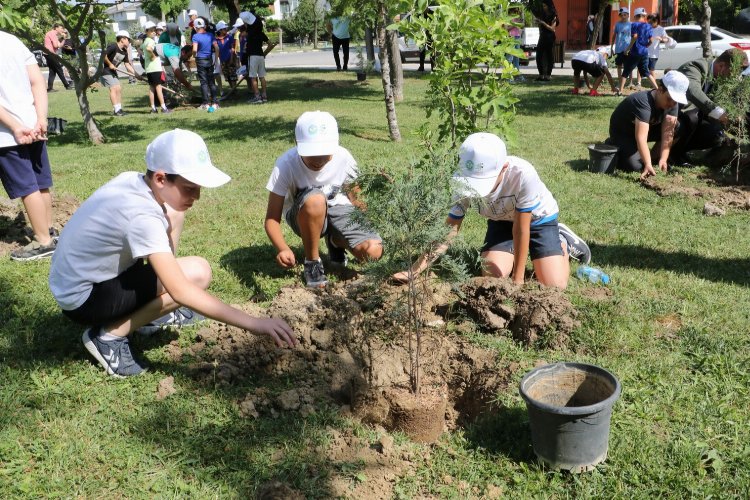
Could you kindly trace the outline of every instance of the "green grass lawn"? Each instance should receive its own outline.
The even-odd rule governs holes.
[[[417,446],[417,470],[399,481],[394,492],[403,497],[463,498],[493,490],[511,498],[559,498],[750,497],[750,338],[750,238],[747,212],[731,211],[721,218],[702,216],[702,199],[660,197],[639,185],[636,175],[603,176],[586,172],[587,144],[606,138],[609,114],[619,100],[567,95],[568,79],[559,79],[548,85],[518,85],[517,141],[508,150],[534,164],[561,206],[561,219],[591,243],[595,264],[612,276],[611,297],[593,298],[590,287],[573,279],[567,293],[582,314],[570,351],[526,350],[503,338],[484,337],[477,340],[498,350],[505,360],[520,363],[514,384],[498,397],[502,408],[480,424],[447,435],[428,451]],[[16,263],[0,258],[0,497],[248,497],[266,480],[279,479],[310,497],[327,498],[333,466],[313,450],[316,444],[325,443],[332,428],[358,427],[326,407],[308,417],[241,419],[236,402],[247,392],[266,383],[283,388],[288,381],[249,380],[242,386],[209,388],[193,381],[182,367],[168,361],[160,340],[138,341],[154,368],[146,376],[125,380],[112,380],[90,362],[80,342],[81,329],[61,316],[47,288],[48,262]],[[269,300],[279,288],[300,278],[278,268],[262,227],[266,197],[265,185],[276,157],[293,145],[294,120],[305,110],[328,110],[338,119],[342,143],[361,164],[400,166],[419,153],[415,130],[426,121],[424,110],[425,81],[406,77],[406,100],[396,107],[404,142],[389,142],[380,85],[325,87],[312,81],[354,81],[354,74],[276,71],[269,73],[271,103],[262,107],[230,102],[218,112],[180,111],[168,116],[148,115],[145,86],[123,86],[126,117],[113,119],[106,91],[91,94],[92,106],[109,143],[96,147],[88,144],[72,93],[50,94],[50,115],[70,120],[66,133],[49,141],[56,195],[71,195],[82,200],[120,171],[145,169],[145,146],[159,133],[180,126],[204,136],[214,163],[234,178],[220,189],[206,190],[188,216],[179,254],[205,255],[214,269],[212,292],[230,303]],[[609,459],[594,472],[578,475],[549,472],[534,461],[525,409],[515,384],[539,359],[591,362],[617,374],[624,390],[613,414]],[[161,402],[154,398],[157,381],[172,374],[179,392]],[[469,240],[480,246],[484,225],[475,214],[464,224]],[[190,343],[195,332],[181,332],[181,342]],[[472,493],[463,489],[462,481],[477,489]]]

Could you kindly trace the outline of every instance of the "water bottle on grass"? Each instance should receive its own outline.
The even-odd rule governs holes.
[[[610,281],[610,277],[605,273],[601,270],[590,266],[582,265],[577,268],[576,275],[579,279],[584,281],[588,281],[595,284],[599,284],[608,285]]]

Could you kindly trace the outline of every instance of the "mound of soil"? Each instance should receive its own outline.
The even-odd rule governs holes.
[[[0,198],[0,256],[9,254],[10,252],[31,242],[33,234],[30,226],[27,222],[26,215],[23,205],[19,200],[11,200]],[[53,226],[59,230],[65,225],[80,204],[77,199],[70,196],[53,197]]]
[[[704,178],[710,185],[695,187],[687,185],[682,175],[664,176],[651,177],[642,181],[642,185],[648,189],[655,191],[660,196],[679,196],[703,198],[719,209],[750,210],[750,186],[724,186],[710,178]],[[713,212],[705,215],[715,215]]]

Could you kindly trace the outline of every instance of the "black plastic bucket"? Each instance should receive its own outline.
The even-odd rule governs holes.
[[[620,396],[621,385],[615,376],[600,367],[578,363],[557,363],[540,367],[526,374],[520,384],[520,393],[526,402],[530,420],[533,449],[537,456],[552,468],[577,472],[592,470],[596,465],[606,459],[608,450],[610,419],[613,405]]]
[[[596,144],[592,144],[588,146],[589,152],[589,171],[596,173],[606,173],[613,174],[617,163],[617,154],[618,148],[612,145],[601,143]]]

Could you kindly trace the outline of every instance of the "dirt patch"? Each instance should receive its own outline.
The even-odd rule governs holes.
[[[642,185],[648,189],[655,191],[659,196],[681,196],[706,199],[711,208],[707,212],[704,208],[704,213],[709,216],[724,215],[718,212],[728,209],[743,210],[750,210],[750,186],[722,186],[712,179],[704,176],[703,180],[713,184],[699,187],[690,186],[686,185],[684,177],[680,175],[662,176],[651,177],[642,181]]]
[[[583,288],[579,291],[580,295],[586,299],[594,301],[605,301],[610,299],[614,294],[613,289],[603,286],[591,286]]]
[[[156,395],[156,399],[160,401],[168,397],[177,392],[177,391],[174,385],[174,376],[168,376],[158,382],[157,386]]]
[[[485,330],[491,332],[509,331],[514,339],[527,346],[562,348],[567,345],[569,336],[578,325],[576,310],[562,291],[532,283],[519,287],[504,279],[483,277],[470,279],[462,288],[464,296],[459,305]]]
[[[0,255],[4,255],[31,242],[33,235],[30,225],[27,221],[25,211],[20,200],[10,200],[4,198],[0,200]],[[71,196],[63,196],[57,197],[53,196],[53,226],[60,231],[80,205],[79,201]]]
[[[673,340],[677,338],[679,330],[681,329],[683,324],[680,316],[674,312],[666,315],[659,316],[655,318],[656,327],[655,330],[655,336],[658,338],[664,338],[669,340]]]

